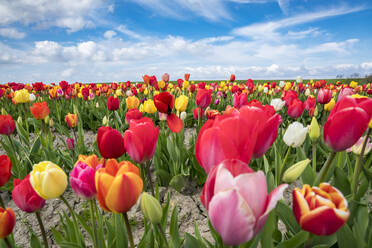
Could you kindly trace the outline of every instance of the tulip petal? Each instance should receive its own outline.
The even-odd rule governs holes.
[[[293,195],[293,212],[296,219],[299,224],[300,220],[301,217],[311,211],[308,204],[306,200],[303,195],[298,188],[295,188],[292,193]]]
[[[225,244],[230,245],[238,245],[242,243],[246,242],[253,238],[255,232],[253,232],[256,220],[249,206],[245,203],[243,199],[236,190],[230,190],[228,191],[221,192],[215,195],[209,205],[209,210],[208,212],[212,225],[221,236]]]
[[[323,206],[315,209],[307,214],[304,215],[300,220],[300,225],[303,230],[308,231],[317,235],[329,235],[335,232],[345,223],[349,216],[349,212],[334,209],[327,206]]]
[[[107,194],[109,190],[114,179],[114,177],[107,173],[104,173],[103,170],[105,169],[99,169],[103,171],[101,172],[99,171],[97,172],[95,177],[97,194],[97,198],[101,207],[102,208],[107,211],[110,211],[106,204],[105,197]]]
[[[257,173],[253,173],[245,174],[240,175],[235,178],[235,182],[239,192],[242,196],[251,209],[253,213],[257,219],[264,213],[267,202],[267,192],[266,177],[262,171],[258,171]]]
[[[263,215],[261,215],[257,222],[255,229],[255,234],[257,234],[263,227],[266,221],[267,217],[271,210],[275,208],[277,203],[283,196],[283,194],[285,190],[288,186],[287,184],[281,184],[271,192],[268,196],[267,200],[267,204],[266,209]]]
[[[167,116],[167,124],[171,131],[175,133],[177,133],[181,131],[183,126],[183,122],[182,121],[178,116],[173,113],[172,113]]]
[[[124,134],[124,140],[125,148],[127,152],[133,161],[137,163],[141,163],[143,158],[143,154],[144,148],[142,143],[139,137],[135,134],[134,134],[133,130],[126,130]]]

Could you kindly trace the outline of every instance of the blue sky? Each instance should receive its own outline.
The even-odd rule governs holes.
[[[143,74],[153,74],[159,77],[166,71],[171,75],[171,80],[175,80],[187,72],[191,74],[191,79],[199,80],[226,79],[232,73],[236,74],[237,79],[288,79],[300,76],[307,78],[332,78],[339,74],[347,76],[353,73],[372,74],[372,37],[370,30],[372,23],[372,2],[357,0],[327,0],[135,0],[0,0],[0,82],[58,82],[62,80],[84,82],[140,80]]]

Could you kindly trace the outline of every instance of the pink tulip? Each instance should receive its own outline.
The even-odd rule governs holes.
[[[201,198],[203,204],[206,208],[212,224],[215,229],[220,235],[226,245],[238,245],[247,242],[260,232],[266,221],[269,212],[274,209],[277,203],[282,197],[284,191],[288,185],[283,183],[268,195],[265,175],[262,171],[254,172],[243,161],[235,160],[226,160],[211,170],[204,186]]]
[[[340,90],[337,100],[337,102],[344,98],[346,96],[353,95],[354,93],[353,89],[351,88],[347,88],[349,87],[345,88],[344,88]]]
[[[318,91],[317,98],[318,102],[321,104],[325,104],[329,103],[332,98],[332,91],[328,89],[322,88]]]
[[[236,92],[233,96],[233,103],[234,107],[238,109],[243,106],[248,104],[248,100],[247,95],[246,93],[241,94],[237,93]]]
[[[73,138],[67,138],[66,141],[66,145],[68,149],[69,150],[73,150],[75,146],[75,143]]]
[[[78,161],[75,166],[70,173],[70,184],[73,190],[77,196],[87,199],[89,199],[93,198],[96,194],[97,193],[95,183],[95,169],[94,169],[85,163]]]

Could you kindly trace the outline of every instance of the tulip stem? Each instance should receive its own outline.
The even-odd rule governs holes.
[[[127,213],[125,211],[123,214],[124,220],[126,227],[127,232],[129,241],[130,243],[131,248],[132,248],[136,247],[134,246],[133,237],[131,229],[129,222]]]
[[[68,202],[63,196],[62,194],[60,197],[60,198],[64,203],[67,207],[68,208],[73,220],[74,224],[75,234],[77,239],[79,237],[78,234],[78,229],[77,231],[78,226],[77,221],[75,214],[75,213],[72,208]]]
[[[97,227],[95,219],[94,210],[94,203],[95,199],[92,199],[89,201],[90,205],[90,209],[91,219],[93,227],[93,246],[96,247],[97,247]]]
[[[314,185],[316,186],[320,184],[322,181],[323,183],[325,179],[329,169],[337,153],[338,152],[332,151],[323,167],[318,175],[315,180]]]
[[[287,152],[283,161],[280,167],[279,168],[277,176],[277,185],[279,185],[282,179],[282,172],[285,165],[288,159],[289,155],[291,152],[292,147],[290,145],[287,150]]]
[[[38,223],[40,227],[41,232],[44,244],[44,247],[48,248],[48,243],[45,230],[43,223],[41,218],[40,211],[36,211],[35,213],[37,218]]]
[[[0,194],[0,206],[4,209],[5,209],[5,205],[1,195],[1,191]]]
[[[12,246],[7,236],[6,238],[5,236],[4,241],[6,244],[8,248],[12,248]]]
[[[154,187],[152,181],[151,174],[150,165],[151,167],[151,162],[149,161],[148,163],[144,165],[146,170],[147,177],[149,182],[151,192],[154,197],[155,197]]]
[[[161,234],[161,235],[165,242],[165,246],[168,248],[169,247],[168,242],[166,238],[166,236],[162,227],[160,223],[159,223],[156,225],[159,230]]]
[[[353,199],[356,200],[357,196],[358,185],[358,181],[362,164],[363,157],[366,147],[369,137],[371,133],[371,128],[368,128],[366,137],[365,137],[362,148],[361,152],[358,157],[356,161],[356,165],[355,165],[352,188]]]
[[[316,141],[313,141],[312,144],[312,158],[313,170],[315,176],[316,174]]]
[[[314,234],[310,233],[306,242],[304,248],[310,248],[312,247],[312,243],[315,236]]]

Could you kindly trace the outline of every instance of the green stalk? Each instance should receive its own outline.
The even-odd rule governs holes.
[[[280,167],[279,166],[279,170],[277,174],[277,185],[279,185],[282,178],[282,171],[287,161],[292,148],[290,145],[287,150],[287,152],[283,161]]]
[[[59,198],[62,200],[69,210],[70,213],[73,219],[74,225],[74,229],[76,230],[74,230],[77,240],[78,238],[79,237],[77,228],[78,226],[77,221],[74,210],[72,208],[68,202],[63,196],[62,194]]]
[[[40,211],[36,211],[35,214],[37,218],[39,226],[40,226],[41,231],[44,244],[44,247],[46,248],[50,247],[48,245],[48,243],[47,239],[46,234],[43,223],[41,218]]]
[[[368,128],[367,133],[367,134],[363,143],[362,149],[361,152],[356,161],[356,165],[354,171],[353,181],[352,184],[352,190],[353,198],[355,201],[357,197],[358,185],[358,181],[362,164],[363,158],[363,157],[368,140],[371,133],[371,128]]]
[[[93,246],[96,247],[97,247],[97,227],[95,219],[94,208],[94,203],[95,199],[91,199],[90,201],[89,199],[90,208],[90,212],[91,218],[93,229]]]
[[[155,225],[159,230],[160,233],[162,238],[163,238],[165,245],[167,248],[169,247],[168,242],[166,238],[166,236],[159,222],[157,225]]]
[[[333,151],[332,151],[329,156],[325,164],[318,175],[315,180],[314,185],[318,185],[322,182],[324,182],[325,178],[335,156],[336,156],[337,152]]]
[[[5,209],[5,205],[3,200],[1,196],[1,191],[0,193],[0,206],[4,209]]]
[[[144,166],[146,170],[147,178],[149,182],[151,192],[154,197],[155,197],[154,187],[152,182],[151,173],[150,167],[151,165],[151,160],[149,161],[145,164],[144,165]]]
[[[132,248],[136,247],[134,245],[133,237],[131,229],[129,222],[127,213],[125,212],[121,215],[123,215],[125,224],[126,225],[126,229],[128,236],[129,241],[130,243],[130,247]]]
[[[316,174],[316,141],[313,141],[312,144],[312,158],[313,170],[315,176]]]
[[[12,246],[7,236],[6,238],[5,236],[4,240],[8,248],[12,248]]]

